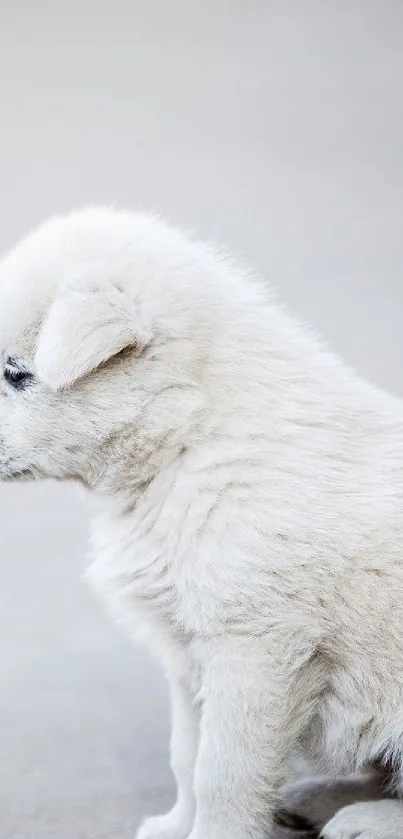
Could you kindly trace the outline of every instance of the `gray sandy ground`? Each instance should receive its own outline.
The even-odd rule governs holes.
[[[93,201],[156,208],[173,219],[232,246],[271,278],[286,302],[314,324],[346,359],[377,383],[403,394],[403,236],[402,102],[403,98],[403,7],[399,0],[306,0],[114,0],[72,0],[68,3],[19,0],[2,4],[0,19],[0,248],[4,248],[48,214]],[[79,578],[85,567],[86,515],[74,488],[48,486],[0,486],[1,581],[0,588],[0,836],[6,839],[127,839],[145,813],[161,811],[172,799],[173,790],[167,762],[168,708],[164,679],[143,650],[134,649],[106,619],[100,604]]]

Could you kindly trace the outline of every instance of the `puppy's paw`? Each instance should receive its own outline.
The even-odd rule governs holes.
[[[193,814],[185,812],[183,808],[175,807],[170,811],[163,815],[152,817],[145,820],[141,825],[137,832],[135,839],[187,839],[192,829],[193,818]]]
[[[403,839],[403,804],[397,801],[381,800],[350,805],[340,810],[325,827],[321,835],[323,839]]]

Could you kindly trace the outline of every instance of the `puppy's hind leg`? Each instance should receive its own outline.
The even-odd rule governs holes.
[[[395,800],[380,800],[363,803],[358,803],[342,808],[323,829],[322,839],[403,839],[403,803]]]

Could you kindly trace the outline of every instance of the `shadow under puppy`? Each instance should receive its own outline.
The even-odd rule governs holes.
[[[290,839],[294,836],[302,837],[319,836],[331,820],[343,809],[347,812],[348,808],[359,803],[376,802],[377,810],[382,813],[384,800],[395,800],[393,778],[383,766],[368,767],[368,772],[342,777],[334,777],[315,774],[315,768],[307,760],[300,757],[293,761],[289,780],[281,791],[280,800],[275,816],[276,824],[291,831],[289,835],[280,829],[278,839]]]

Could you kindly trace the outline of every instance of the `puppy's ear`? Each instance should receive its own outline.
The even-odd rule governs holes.
[[[134,303],[122,292],[111,283],[104,283],[97,287],[79,286],[71,287],[61,294],[51,306],[40,333],[36,356],[36,367],[39,377],[55,391],[67,387],[94,370],[103,363],[129,346],[135,347],[140,352],[151,341],[151,334],[140,322],[140,318]]]

